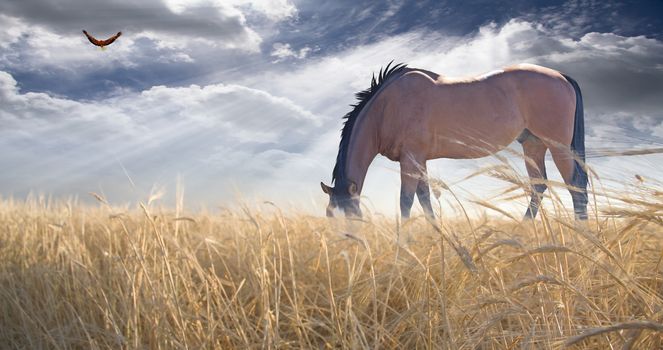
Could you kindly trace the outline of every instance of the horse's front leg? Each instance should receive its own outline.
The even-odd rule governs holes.
[[[435,217],[432,206],[430,196],[430,189],[426,174],[424,173],[422,178],[418,181],[416,192],[418,199],[423,209],[427,219],[434,219]]]
[[[401,217],[405,219],[409,218],[414,199],[414,197],[420,178],[420,165],[413,159],[409,159],[400,160],[401,168],[401,184],[400,203]]]

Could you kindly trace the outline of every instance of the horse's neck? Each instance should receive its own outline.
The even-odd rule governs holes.
[[[377,132],[375,123],[376,121],[371,112],[373,106],[371,104],[362,117],[357,123],[351,135],[350,145],[346,159],[346,175],[348,180],[357,184],[360,193],[363,186],[363,184],[368,168],[378,152]]]

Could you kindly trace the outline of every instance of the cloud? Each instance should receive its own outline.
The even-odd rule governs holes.
[[[277,43],[279,42],[273,44],[273,49],[269,56],[277,57],[277,62],[289,58],[301,59],[306,58],[309,53],[313,50],[309,47],[304,47],[296,51],[292,49],[291,45],[287,43]]]
[[[29,190],[47,190],[56,193],[81,193],[101,187],[114,189],[108,196],[116,200],[135,199],[122,167],[134,176],[133,181],[145,190],[155,183],[174,180],[178,173],[193,183],[202,185],[191,195],[211,203],[224,201],[232,196],[232,185],[237,182],[259,183],[284,164],[280,160],[295,159],[306,151],[313,130],[319,126],[313,114],[284,98],[244,86],[220,84],[174,88],[158,86],[142,92],[98,101],[80,102],[51,96],[44,93],[21,93],[14,78],[6,72],[0,72],[0,103],[3,107],[0,116],[3,127],[0,131],[1,167],[12,170],[0,175],[1,192],[21,194]]]
[[[235,7],[243,10],[249,14],[254,13],[260,16],[263,16],[271,21],[276,22],[296,17],[298,12],[296,6],[287,0],[219,0],[219,2],[230,4]]]

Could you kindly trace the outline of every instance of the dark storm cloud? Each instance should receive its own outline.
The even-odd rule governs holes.
[[[608,32],[623,36],[639,36],[643,35],[663,41],[663,19],[660,15],[663,11],[663,2],[655,0],[633,1],[611,1],[575,0],[573,1],[565,1],[547,5],[544,3],[540,3],[536,11],[530,11],[522,14],[521,18],[539,23],[562,34],[578,38],[587,32]]]
[[[68,0],[51,1],[35,0],[22,0],[18,1],[0,1],[0,13],[21,18],[30,24],[44,26],[59,34],[78,32],[83,28],[100,37],[120,31],[131,32],[151,31],[163,33],[237,42],[248,39],[250,33],[244,23],[240,13],[216,6],[203,6],[187,7],[180,13],[173,12],[164,2],[157,0],[112,0],[102,1]]]

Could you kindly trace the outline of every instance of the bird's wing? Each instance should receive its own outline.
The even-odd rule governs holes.
[[[122,32],[118,32],[118,33],[111,37],[107,39],[100,42],[102,46],[110,45],[112,43],[118,38],[122,35]]]
[[[97,46],[101,46],[101,47],[109,45],[115,41],[116,39],[122,35],[122,32],[119,32],[113,36],[105,40],[99,40],[95,38],[86,31],[84,29],[83,32],[91,43]]]
[[[83,32],[89,41],[93,44],[97,46],[103,46],[103,42],[95,38],[86,31],[84,29]]]

